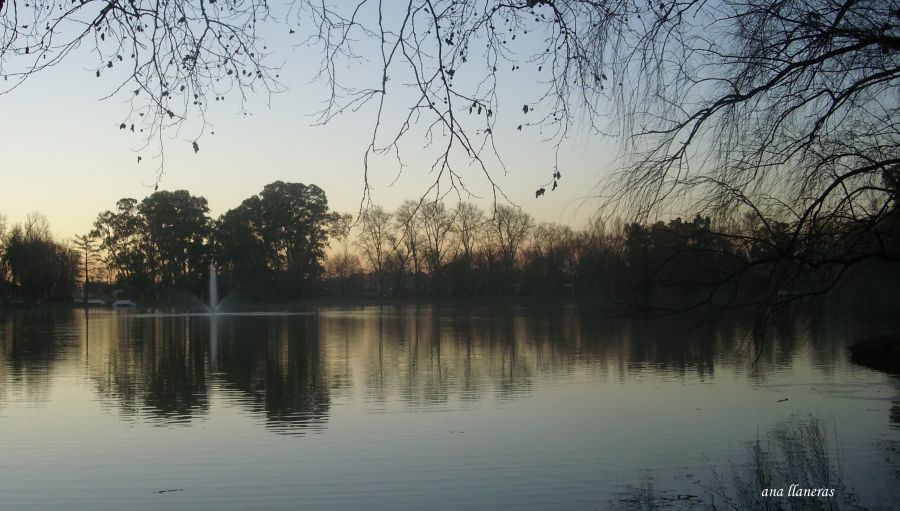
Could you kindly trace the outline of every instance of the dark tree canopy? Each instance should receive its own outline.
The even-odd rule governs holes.
[[[342,216],[330,211],[324,191],[317,186],[277,181],[265,186],[261,192],[243,201],[241,205],[225,213],[219,222],[217,233],[217,262],[230,272],[254,279],[264,279],[282,292],[293,294],[300,293],[311,283],[316,281],[321,273],[329,236],[340,236],[346,227]]]
[[[139,215],[138,208],[138,201],[131,198],[123,198],[116,203],[116,211],[106,211],[99,214],[91,233],[92,237],[99,239],[101,248],[106,254],[106,263],[116,273],[118,278],[127,282],[140,279],[143,286],[149,285],[149,266],[147,255],[146,240],[144,234],[146,224]]]
[[[183,190],[155,192],[140,201],[128,198],[118,200],[115,210],[99,213],[89,239],[94,239],[114,282],[137,295],[173,298],[172,292],[203,296],[208,290],[208,271],[211,263],[215,263],[230,289],[242,287],[276,296],[299,296],[320,280],[329,237],[346,237],[349,221],[348,216],[330,212],[324,192],[318,186],[278,181],[265,186],[260,193],[249,198],[216,220],[210,218],[206,199]]]
[[[30,215],[25,223],[12,226],[8,233],[0,232],[0,284],[4,284],[5,277],[15,288],[14,295],[28,302],[39,302],[49,300],[69,299],[75,287],[75,281],[78,271],[78,256],[72,249],[52,239],[46,219],[39,215]],[[0,289],[0,304],[6,299],[6,290]]]
[[[153,269],[161,281],[175,284],[184,281],[190,281],[192,288],[199,284],[211,259],[207,243],[211,234],[211,222],[206,198],[193,196],[185,190],[172,191],[159,191],[152,194],[142,201],[138,209],[146,224],[147,241],[151,249]]]
[[[99,214],[92,232],[93,237],[100,240],[100,247],[106,254],[107,263],[117,274],[119,279],[138,288],[145,289],[153,286],[165,289],[202,290],[207,267],[211,260],[209,241],[211,233],[211,223],[206,198],[193,196],[185,190],[173,191],[157,191],[139,202],[129,198],[118,200],[116,212],[106,211]]]

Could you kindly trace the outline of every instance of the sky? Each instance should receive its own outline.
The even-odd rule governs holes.
[[[59,65],[33,76],[20,87],[0,97],[0,212],[10,224],[22,221],[33,211],[47,216],[54,234],[63,239],[87,232],[100,211],[112,210],[120,197],[143,198],[154,191],[157,166],[145,151],[142,163],[136,160],[142,138],[117,128],[129,110],[125,95],[104,100],[116,83],[94,76],[89,48],[81,48]],[[281,80],[288,90],[276,94],[251,96],[247,108],[249,115],[242,115],[236,99],[213,104],[206,116],[214,133],[202,136],[196,155],[191,147],[196,126],[187,125],[179,132],[170,129],[165,139],[165,172],[158,185],[161,190],[184,189],[207,198],[212,216],[217,217],[276,180],[316,184],[326,192],[332,210],[357,213],[363,193],[363,155],[371,137],[374,110],[370,108],[342,116],[321,127],[313,116],[328,93],[324,84],[311,81],[320,57],[314,48],[292,46],[289,41],[275,42],[274,62],[283,62]],[[563,143],[559,156],[561,177],[559,189],[536,200],[534,191],[549,180],[553,170],[554,149],[536,127],[516,132],[518,99],[538,94],[537,80],[525,73],[506,77],[507,112],[498,112],[497,144],[507,172],[495,160],[488,160],[489,171],[510,201],[540,221],[583,226],[596,210],[596,187],[611,171],[615,145],[603,136],[580,133]],[[423,147],[426,140],[413,134],[403,146],[406,166],[400,178],[392,158],[377,159],[370,170],[373,201],[391,211],[404,200],[420,198],[433,178],[428,169],[437,152],[436,147]],[[477,168],[464,169],[468,187],[478,197],[462,197],[489,209],[492,190]],[[404,95],[402,84],[397,84],[388,94]],[[404,112],[395,109],[387,114],[396,117]]]

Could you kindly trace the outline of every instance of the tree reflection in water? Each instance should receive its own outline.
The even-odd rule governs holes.
[[[303,433],[309,429],[320,431],[327,420],[331,401],[320,342],[317,317],[292,318],[262,317],[249,321],[223,321],[218,324],[218,346],[217,377],[223,389],[238,391],[240,395],[248,397],[250,410],[265,415],[267,427],[279,433],[294,434]]]

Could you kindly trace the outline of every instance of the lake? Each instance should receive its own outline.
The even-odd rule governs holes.
[[[285,307],[273,314],[189,315],[173,310],[17,310],[0,312],[0,508],[7,509],[651,509],[744,509],[776,504],[792,508],[891,509],[900,499],[900,379],[849,363],[846,345],[855,338],[894,330],[893,322],[807,313],[774,318],[763,327],[748,319],[614,317],[589,303],[531,303]],[[791,486],[833,489],[834,497],[788,497]],[[783,497],[761,497],[760,488],[784,489]]]

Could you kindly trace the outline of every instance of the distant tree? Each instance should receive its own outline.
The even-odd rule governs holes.
[[[7,223],[6,216],[0,213],[0,256],[5,252]],[[0,264],[0,281],[4,280],[7,278],[5,265]],[[1,262],[3,257],[0,257]]]
[[[243,201],[240,206],[232,209],[223,214],[216,224],[214,239],[215,259],[220,271],[226,272],[228,278],[232,279],[231,284],[245,287],[261,281],[268,282],[271,271],[268,265],[267,251],[264,240],[260,234],[262,213],[261,202],[257,195]]]
[[[576,234],[575,259],[577,277],[575,283],[577,292],[605,296],[609,298],[622,296],[625,290],[626,268],[625,262],[623,224],[618,220],[609,225],[600,218],[595,216],[585,230]]]
[[[210,260],[209,238],[211,234],[211,221],[208,214],[209,210],[206,198],[193,196],[185,190],[171,191],[158,191],[143,199],[138,207],[138,213],[143,219],[142,224],[145,228],[143,246],[149,248],[148,259],[151,269],[161,287],[188,289],[195,291],[201,290]]]
[[[345,216],[329,211],[326,194],[318,186],[277,181],[265,186],[259,194],[246,200],[239,207],[224,214],[220,224],[219,246],[223,264],[232,267],[246,267],[246,263],[240,261],[246,255],[248,261],[263,265],[257,269],[279,277],[272,282],[278,290],[289,295],[296,295],[305,291],[318,280],[323,271],[323,263],[329,236],[338,232],[346,223]]]
[[[78,268],[78,258],[76,253],[68,247],[53,240],[45,217],[37,214],[30,214],[24,224],[14,225],[7,236],[0,263],[4,267],[12,282],[18,286],[24,299],[31,302],[37,302],[51,300],[71,300]]]
[[[462,257],[466,265],[471,266],[474,260],[475,254],[478,244],[481,240],[481,233],[485,224],[484,213],[476,205],[469,203],[459,202],[453,216],[452,231],[458,246],[457,251]]]
[[[100,256],[98,248],[98,240],[89,234],[85,235],[76,235],[72,242],[73,247],[78,251],[80,260],[80,268],[82,288],[82,298],[86,305],[90,292],[90,286],[92,281],[98,280],[98,275],[102,273]]]
[[[212,230],[206,198],[193,196],[185,190],[173,191],[157,191],[140,201],[129,198],[118,200],[115,211],[106,211],[99,214],[90,235],[96,239],[108,265],[115,270],[119,282],[139,291],[179,290],[200,293],[210,259],[209,238]]]
[[[496,246],[503,268],[508,271],[514,269],[520,248],[526,240],[533,223],[532,217],[519,208],[508,206],[500,206],[496,209],[490,228],[492,243]]]
[[[378,283],[379,291],[383,293],[387,291],[385,276],[386,266],[394,245],[391,242],[391,214],[386,212],[380,206],[374,205],[363,211],[360,220],[361,230],[357,242],[374,273]]]
[[[327,259],[327,272],[329,276],[344,282],[354,275],[360,272],[362,268],[358,257],[347,250],[342,251]]]
[[[329,236],[335,241],[341,243],[344,247],[346,249],[354,219],[354,215],[347,213],[333,213],[329,228]]]
[[[362,273],[362,267],[358,255],[350,251],[350,231],[353,221],[353,216],[349,214],[338,214],[332,232],[332,247],[337,244],[338,250],[327,257],[325,263],[325,275],[338,285],[340,294],[347,297],[356,291],[352,281]]]
[[[525,284],[528,291],[533,294],[558,294],[564,292],[566,285],[574,286],[573,278],[576,266],[575,260],[576,252],[575,235],[570,227],[557,224],[539,223],[532,229],[530,239],[525,251],[525,260],[523,265]]]
[[[420,292],[422,284],[420,280],[424,258],[424,248],[425,242],[423,238],[421,205],[420,201],[407,200],[402,203],[393,216],[394,222],[393,228],[395,233],[391,235],[392,254],[394,254],[397,273],[395,280],[395,286],[399,291],[403,284],[403,274],[409,271],[412,275],[415,295]]]
[[[787,282],[782,278],[770,283],[765,281],[772,275],[766,275],[763,280],[745,253],[756,249],[742,247],[742,239],[732,234],[723,234],[713,229],[710,217],[696,215],[692,221],[688,222],[679,217],[667,222],[659,221],[650,225],[632,223],[624,228],[624,262],[632,296],[642,307],[663,308],[676,311],[705,306],[723,307],[747,305],[748,291],[754,291],[753,304],[762,304],[759,291],[766,291],[772,283],[782,287]]]
[[[361,273],[362,267],[358,256],[349,251],[349,247],[344,246],[339,252],[328,257],[325,264],[326,273],[337,285],[342,296],[349,296],[356,290],[352,288],[353,278]]]
[[[38,212],[32,212],[27,215],[23,228],[27,238],[31,240],[52,240],[52,236],[50,228],[50,224],[46,216]]]
[[[485,238],[484,233],[484,228],[487,224],[483,211],[471,203],[459,202],[453,212],[453,221],[451,227],[450,255],[451,259],[447,265],[446,280],[451,293],[469,295],[476,294],[484,291],[487,279],[483,272],[484,268],[479,263],[479,253]]]
[[[453,226],[453,212],[447,210],[443,202],[432,202],[421,205],[421,225],[423,237],[425,241],[426,255],[425,259],[432,278],[440,287],[442,278],[441,271],[449,249],[450,234]]]
[[[652,294],[652,288],[654,281],[654,275],[650,263],[652,251],[651,239],[649,230],[645,225],[637,223],[631,223],[624,228],[624,255],[630,282],[630,286],[639,302],[645,305],[650,302]]]
[[[115,272],[115,280],[138,289],[147,289],[154,284],[150,260],[150,249],[147,245],[147,228],[145,220],[139,212],[138,201],[131,198],[123,198],[116,202],[116,211],[106,211],[99,214],[90,235],[99,240],[99,245],[104,254],[105,263]]]

